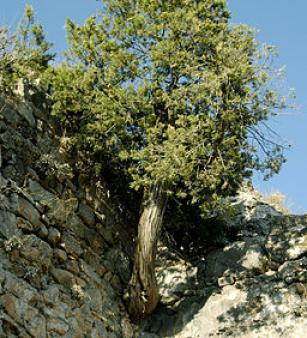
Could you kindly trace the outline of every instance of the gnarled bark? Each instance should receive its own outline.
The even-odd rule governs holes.
[[[155,263],[157,244],[158,239],[162,225],[163,218],[167,202],[167,197],[160,185],[154,185],[144,199],[142,209],[142,213],[139,222],[137,243],[134,256],[134,265],[132,275],[129,284],[128,310],[132,319],[137,320],[153,312],[159,301],[159,292],[155,275]]]

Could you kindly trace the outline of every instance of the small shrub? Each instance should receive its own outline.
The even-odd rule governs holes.
[[[285,195],[278,191],[274,192],[273,192],[264,196],[263,195],[263,200],[267,203],[271,205],[279,211],[284,214],[290,214],[291,212],[291,203],[287,199]]]

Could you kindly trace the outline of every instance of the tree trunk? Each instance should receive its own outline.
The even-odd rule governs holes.
[[[148,194],[144,193],[142,211],[138,226],[138,236],[135,250],[132,276],[129,283],[128,300],[128,310],[133,320],[138,320],[153,312],[159,301],[159,292],[155,275],[155,263],[157,243],[162,225],[163,218],[167,201],[167,197],[160,185],[154,185],[151,189]]]

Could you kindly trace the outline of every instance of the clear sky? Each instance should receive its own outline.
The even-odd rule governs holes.
[[[288,87],[292,87],[296,89],[297,97],[296,102],[297,108],[288,115],[283,115],[271,122],[271,126],[281,135],[286,142],[291,144],[292,148],[286,155],[288,160],[280,173],[267,182],[263,182],[257,175],[254,180],[255,187],[260,191],[265,193],[278,190],[285,194],[292,203],[292,211],[299,213],[307,213],[307,91],[307,22],[306,18],[307,8],[307,0],[228,0],[229,7],[232,12],[232,21],[238,23],[245,23],[259,30],[257,37],[259,41],[265,42],[276,45],[279,55],[277,61],[278,65],[286,65],[285,77]]]
[[[279,191],[286,195],[292,205],[291,209],[295,212],[302,213],[307,211],[307,116],[306,112],[307,104],[307,22],[306,18],[307,0],[228,0],[229,7],[232,12],[232,22],[239,23],[245,23],[259,30],[256,37],[259,41],[273,44],[277,47],[279,54],[277,61],[277,66],[286,65],[285,77],[288,88],[296,88],[297,96],[296,104],[298,108],[288,114],[283,115],[271,122],[271,126],[281,135],[286,142],[292,144],[292,149],[286,155],[288,159],[281,172],[265,183],[257,174],[253,182],[257,189],[263,193],[269,193],[275,191]],[[99,2],[92,0],[1,0],[0,15],[0,25],[5,24],[14,28],[22,16],[25,4],[31,4],[35,11],[36,17],[43,25],[48,34],[48,39],[55,44],[55,51],[60,52],[66,48],[64,22],[67,17],[81,23],[99,7]]]

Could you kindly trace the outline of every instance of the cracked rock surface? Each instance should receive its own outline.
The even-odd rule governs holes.
[[[248,191],[242,192],[233,202],[235,213],[231,216],[225,216],[224,224],[236,234],[230,238],[221,238],[219,247],[214,247],[195,258],[188,257],[161,242],[158,250],[157,275],[161,297],[161,301],[155,313],[140,325],[132,324],[123,303],[123,297],[131,271],[131,259],[132,237],[120,215],[119,208],[106,189],[84,181],[72,171],[56,134],[56,126],[44,111],[23,100],[14,101],[0,97],[0,337],[47,338],[68,337],[144,338],[269,337],[304,338],[307,331],[307,216],[285,216]]]
[[[139,337],[175,338],[238,337],[247,338],[278,337],[301,338],[306,336],[307,324],[307,216],[285,216],[251,195],[246,193],[234,203],[239,211],[233,218],[225,221],[238,229],[236,238],[221,248],[214,249],[199,260],[192,263],[173,253],[161,244],[157,270],[158,278],[162,295],[162,300],[159,308],[153,316],[143,323],[143,332]]]
[[[128,280],[130,268],[129,248],[131,240],[116,212],[116,206],[109,200],[105,191],[83,186],[72,173],[66,160],[62,155],[54,133],[55,126],[50,118],[43,119],[49,113],[39,110],[28,102],[23,102],[20,97],[17,101],[0,98],[0,337],[46,338],[59,337],[75,338],[90,337],[131,338],[135,337],[135,327],[130,322],[121,297]]]

